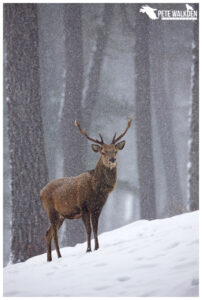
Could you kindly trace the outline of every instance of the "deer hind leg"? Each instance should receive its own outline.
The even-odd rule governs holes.
[[[88,211],[84,211],[82,215],[82,219],[86,229],[87,237],[87,251],[85,252],[91,252],[91,228],[90,219],[90,215]]]
[[[97,235],[98,227],[98,222],[100,214],[101,211],[94,211],[93,213],[92,211],[91,218],[92,224],[94,236],[95,242],[95,246],[94,250],[97,250],[99,248],[99,244]]]
[[[59,251],[58,236],[58,230],[62,224],[64,220],[64,218],[59,215],[55,210],[52,210],[49,217],[50,218],[51,226],[52,237],[53,237],[56,250],[58,258],[62,257],[61,256],[60,249]]]
[[[53,235],[54,230],[54,226],[52,224],[47,231],[46,234],[46,240],[47,256],[47,261],[52,261],[51,248],[51,243]],[[64,220],[64,217],[60,217],[58,223],[56,223],[56,227],[57,231],[58,231],[62,224]],[[59,246],[58,247],[59,249]],[[60,251],[59,252],[60,254]],[[58,252],[57,253],[58,255]]]
[[[51,248],[52,232],[52,226],[50,226],[48,230],[46,232],[46,240],[47,256],[47,261],[52,261]]]

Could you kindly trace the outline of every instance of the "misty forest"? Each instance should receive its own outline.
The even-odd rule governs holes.
[[[125,147],[118,155],[118,172],[117,185],[109,197],[102,211],[99,221],[99,234],[125,225],[141,219],[152,220],[174,216],[199,209],[198,178],[198,21],[172,21],[152,20],[145,14],[140,12],[141,4],[29,4],[4,4],[4,109],[3,113],[4,131],[4,150],[3,154],[4,166],[4,267],[10,262],[23,262],[29,258],[46,252],[45,235],[49,222],[39,196],[41,189],[50,181],[56,178],[76,176],[85,171],[94,169],[100,155],[92,151],[91,144],[78,130],[73,123],[76,119],[91,138],[98,139],[101,132],[106,144],[110,144],[115,133],[119,136],[125,129],[130,118],[134,117],[131,126],[124,137],[126,143]],[[59,232],[59,247],[73,246],[86,240],[86,233],[82,220],[65,220]],[[156,9],[184,9],[186,4],[155,4]]]

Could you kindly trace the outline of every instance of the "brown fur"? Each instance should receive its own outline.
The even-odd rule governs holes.
[[[100,153],[100,158],[94,170],[87,171],[75,177],[69,177],[56,179],[48,183],[40,192],[40,198],[49,218],[51,224],[46,233],[47,261],[52,261],[51,250],[51,241],[53,237],[58,257],[61,257],[58,242],[58,237],[57,233],[65,218],[66,219],[75,219],[82,218],[87,234],[87,252],[91,251],[91,223],[95,240],[95,250],[99,249],[98,237],[97,239],[98,224],[98,220],[102,209],[107,199],[109,194],[115,187],[117,179],[117,154],[118,150],[122,150],[125,144],[125,140],[116,144],[104,144],[103,139],[102,142],[98,142],[101,146],[94,144],[92,146],[93,151]],[[79,127],[81,126],[77,123]]]

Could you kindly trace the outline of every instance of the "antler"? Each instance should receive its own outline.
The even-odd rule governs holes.
[[[127,126],[124,132],[117,138],[116,139],[116,134],[115,132],[114,136],[112,140],[112,144],[114,144],[122,138],[126,133],[131,125],[133,118],[132,116],[128,122]]]
[[[75,120],[74,124],[82,134],[83,135],[88,139],[91,141],[101,145],[105,144],[104,143],[102,135],[99,133],[99,135],[101,139],[100,141],[96,139],[94,139],[88,136],[85,130],[82,130],[79,123],[78,124],[77,120]]]

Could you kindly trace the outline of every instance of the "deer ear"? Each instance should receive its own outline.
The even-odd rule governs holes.
[[[125,141],[120,141],[122,142],[117,143],[115,146],[117,150],[122,150],[123,149],[125,145]]]
[[[100,146],[96,144],[92,144],[91,146],[93,151],[96,152],[100,152],[101,151],[101,147]]]

